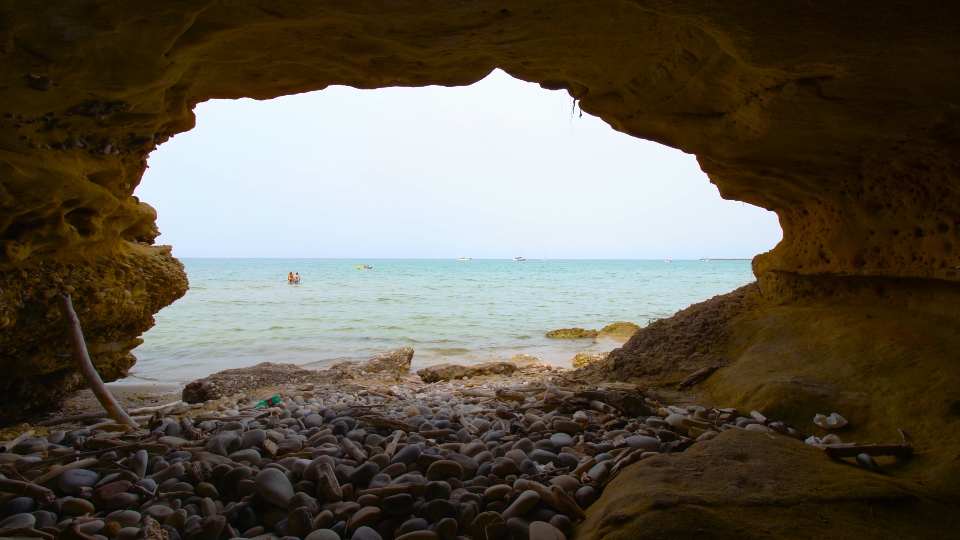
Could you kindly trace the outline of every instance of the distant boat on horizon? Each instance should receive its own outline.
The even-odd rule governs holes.
[[[671,263],[674,261],[671,259],[665,259],[664,262],[667,263]]]
[[[461,255],[458,259],[460,261],[467,261],[472,260],[472,258]]]
[[[513,261],[521,262],[526,260],[524,257],[520,256],[513,258]]]

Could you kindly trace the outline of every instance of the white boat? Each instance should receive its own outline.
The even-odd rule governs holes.
[[[671,259],[665,259],[664,262],[668,263],[672,263],[674,261]]]
[[[460,261],[467,261],[472,260],[472,258],[464,256],[461,256],[457,259]]]
[[[520,256],[513,258],[513,261],[525,261],[526,259],[524,257]]]
[[[710,261],[710,259],[706,257],[703,257],[699,259],[701,260],[699,261],[708,262]]]

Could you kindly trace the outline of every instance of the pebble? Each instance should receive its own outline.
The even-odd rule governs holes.
[[[881,472],[881,468],[874,458],[868,454],[862,453],[856,456],[856,461],[860,466],[873,472],[877,473]]]
[[[533,521],[529,527],[529,540],[566,540],[565,534],[551,524],[541,521]]]
[[[106,516],[79,525],[84,534],[112,540],[136,539],[145,517],[161,523],[171,539],[255,538],[325,540],[455,540],[466,538],[560,540],[597,500],[618,459],[629,458],[628,464],[664,452],[681,452],[694,443],[685,436],[710,437],[727,424],[763,431],[770,428],[756,417],[710,409],[666,407],[637,417],[625,416],[591,396],[594,405],[557,409],[553,397],[575,395],[559,388],[547,395],[525,392],[526,402],[496,403],[461,392],[463,383],[455,381],[422,387],[403,382],[389,390],[371,385],[353,394],[334,387],[285,396],[274,409],[251,411],[250,403],[235,396],[200,404],[205,420],[191,424],[167,419],[153,431],[170,451],[157,453],[156,444],[126,452],[121,447],[96,453],[99,462],[88,469],[74,469],[47,483],[61,500],[40,510],[35,500],[20,496],[0,506],[0,519],[42,528],[84,515]],[[17,445],[24,451],[50,452],[52,444],[89,452],[81,439],[102,434],[85,428],[32,438]],[[30,470],[29,464],[52,454],[27,456],[0,455],[0,462]],[[32,479],[50,468],[37,465],[28,473]],[[793,428],[777,422],[772,426],[781,434]],[[701,422],[692,428],[682,423],[687,417]],[[382,417],[384,428],[369,425]],[[233,506],[243,499],[253,507]],[[497,384],[482,391],[493,394]]]
[[[268,468],[261,471],[255,478],[256,489],[261,496],[269,502],[278,506],[285,507],[287,502],[294,494],[293,487],[284,473],[277,469]]]
[[[65,493],[71,495],[78,495],[82,492],[82,488],[87,488],[92,487],[100,480],[100,475],[96,472],[83,469],[74,469],[65,472],[58,478],[57,483],[60,489]]]
[[[32,528],[36,522],[36,517],[29,513],[21,513],[19,514],[15,514],[0,521],[0,529],[7,528],[14,528],[25,527]]]

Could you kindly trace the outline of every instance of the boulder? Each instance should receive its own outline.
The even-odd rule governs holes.
[[[599,335],[597,330],[587,330],[578,327],[576,328],[559,329],[548,332],[544,335],[548,338],[557,339],[570,339],[595,338]]]
[[[488,362],[483,364],[471,365],[450,364],[446,363],[420,369],[416,373],[424,382],[429,383],[487,375],[491,375],[495,374],[509,376],[513,374],[517,368],[515,364],[508,362]]]

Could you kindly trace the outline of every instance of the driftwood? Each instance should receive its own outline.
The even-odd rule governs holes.
[[[629,392],[596,390],[577,392],[575,397],[591,401],[598,401],[607,404],[624,413],[631,416],[638,417],[655,415],[657,411],[649,406],[641,396]],[[564,398],[564,401],[569,403],[569,398]]]
[[[32,483],[8,479],[0,479],[0,493],[5,493],[14,494],[20,497],[29,497],[34,499],[42,504],[40,505],[52,503],[56,498],[55,494],[50,490]]]
[[[889,444],[887,445],[842,446],[826,446],[822,448],[823,452],[832,458],[856,457],[860,454],[866,454],[872,456],[894,456],[900,458],[910,457],[913,453],[911,444]]]
[[[708,366],[693,373],[682,380],[678,385],[678,389],[683,390],[691,387],[695,384],[704,380],[710,376],[714,372],[718,369],[718,366]]]
[[[358,420],[362,420],[375,427],[402,431],[408,433],[417,431],[416,427],[401,421],[380,416],[368,415],[358,417]]]
[[[14,439],[6,443],[0,447],[0,453],[4,453],[9,452],[16,446],[21,442],[29,438],[34,434],[34,430],[27,430],[19,435]]]
[[[68,416],[42,421],[35,425],[46,427],[70,423],[79,422],[86,420],[91,420],[109,417],[107,411],[100,411],[98,412],[94,412]]]
[[[123,409],[105,386],[91,361],[87,350],[79,320],[74,310],[69,292],[62,292],[57,294],[57,299],[63,318],[67,325],[68,335],[74,350],[74,356],[80,373],[89,387],[103,407],[116,422],[138,428],[139,426]]]

